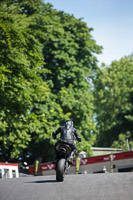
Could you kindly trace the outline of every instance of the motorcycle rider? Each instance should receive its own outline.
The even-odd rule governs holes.
[[[76,150],[77,150],[76,143],[75,139],[76,139],[80,142],[81,142],[81,138],[78,134],[77,130],[73,127],[73,121],[71,120],[67,120],[66,122],[65,120],[65,125],[60,127],[54,132],[52,133],[53,139],[56,139],[56,135],[60,133],[61,133],[60,135],[60,139],[55,145],[55,160],[57,159],[57,155],[56,146],[60,143],[64,143],[69,144],[70,148],[71,146],[72,152],[70,158],[70,163],[71,161],[72,163],[71,158]]]

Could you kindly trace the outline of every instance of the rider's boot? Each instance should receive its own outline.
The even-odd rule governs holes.
[[[69,158],[69,162],[68,160],[69,164],[71,164],[73,163],[74,152],[71,152],[71,154]]]

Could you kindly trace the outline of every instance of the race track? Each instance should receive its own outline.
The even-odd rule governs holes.
[[[111,173],[104,174],[68,175],[65,176],[65,182],[56,182],[55,176],[44,176],[30,177],[14,179],[0,179],[0,200],[133,200],[133,172],[129,173],[119,173],[109,174]]]

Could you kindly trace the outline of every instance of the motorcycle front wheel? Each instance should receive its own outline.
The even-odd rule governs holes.
[[[65,172],[65,164],[66,162],[64,158],[63,158],[59,160],[58,161],[56,165],[56,181],[61,182],[64,180]]]

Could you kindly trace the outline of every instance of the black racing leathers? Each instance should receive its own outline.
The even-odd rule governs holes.
[[[78,134],[77,130],[76,129],[72,127],[68,129],[64,126],[59,127],[54,133],[53,131],[53,138],[56,139],[56,135],[60,133],[61,133],[60,137],[63,143],[64,142],[70,144],[74,143],[75,139],[77,139],[80,143],[81,139],[81,138]]]
[[[53,131],[53,138],[56,139],[56,135],[60,133],[60,139],[62,140],[57,141],[55,145],[55,155],[54,162],[55,162],[58,156],[58,152],[56,150],[56,146],[60,144],[61,143],[65,143],[69,144],[69,145],[71,148],[72,152],[71,154],[77,150],[75,149],[77,149],[75,140],[77,139],[80,143],[81,142],[81,138],[78,134],[77,130],[75,128],[71,127],[68,129],[64,126],[59,127],[54,133]]]

